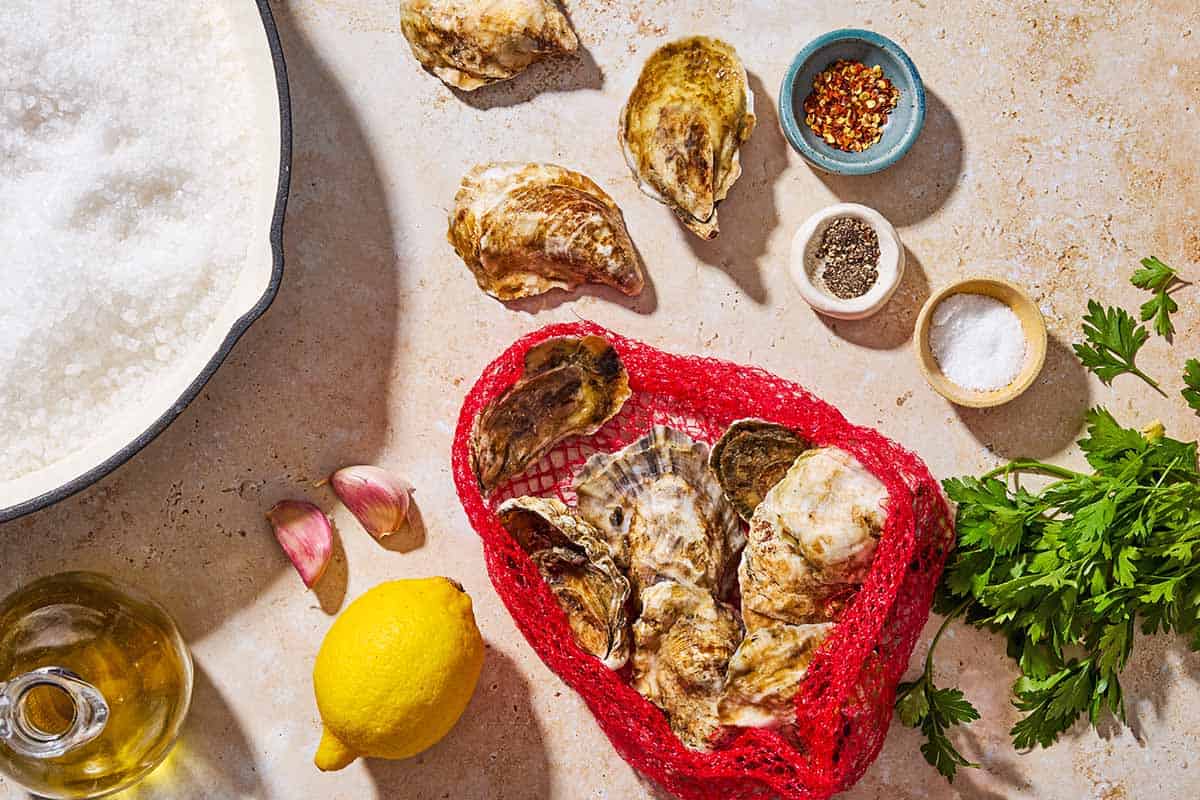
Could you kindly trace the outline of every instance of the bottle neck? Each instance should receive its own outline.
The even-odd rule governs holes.
[[[74,673],[58,667],[44,667],[24,674],[0,685],[0,743],[22,756],[45,759],[58,757],[93,740],[103,731],[109,717],[109,707],[101,693]],[[48,715],[45,710],[48,701],[37,699],[39,692],[59,692],[54,715]]]

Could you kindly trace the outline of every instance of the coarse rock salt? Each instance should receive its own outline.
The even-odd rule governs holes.
[[[1027,343],[1019,318],[1008,305],[992,297],[978,294],[959,293],[942,300],[933,311],[929,336],[930,348],[943,374],[960,387],[981,391],[997,390],[1009,385],[1021,371],[1026,355]]]
[[[149,3],[136,0],[4,0],[0,21],[0,250],[4,255],[0,293],[0,479],[14,479],[66,457],[112,426],[114,416],[137,405],[179,367],[179,362],[211,328],[247,258],[252,234],[250,219],[262,167],[253,148],[254,93],[233,24],[221,2]]]

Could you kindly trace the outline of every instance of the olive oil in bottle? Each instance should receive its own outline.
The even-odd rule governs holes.
[[[191,658],[174,622],[158,604],[95,573],[73,572],[46,577],[19,590],[0,603],[0,773],[42,797],[67,799],[94,798],[128,787],[144,777],[167,756],[177,737],[189,707],[193,676]]]

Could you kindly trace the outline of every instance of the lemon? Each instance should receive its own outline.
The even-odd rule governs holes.
[[[315,695],[324,730],[314,761],[321,770],[340,770],[360,756],[399,759],[410,757],[432,746],[449,732],[465,709],[475,689],[484,659],[484,645],[473,616],[471,599],[458,584],[445,577],[391,581],[375,587],[350,604],[329,629],[317,657],[313,674]]]

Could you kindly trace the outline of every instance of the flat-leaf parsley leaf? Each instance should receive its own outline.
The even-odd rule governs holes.
[[[1179,280],[1176,270],[1152,256],[1141,260],[1142,267],[1134,272],[1130,280],[1134,286],[1154,293],[1153,298],[1142,305],[1140,312],[1142,321],[1153,321],[1153,326],[1156,333],[1169,340],[1173,337],[1175,330],[1170,315],[1179,310],[1175,300],[1170,296],[1169,291]]]
[[[1076,343],[1073,349],[1084,366],[1095,374],[1108,386],[1117,375],[1129,373],[1136,376],[1161,393],[1159,385],[1137,367],[1135,361],[1137,353],[1149,338],[1149,333],[1126,310],[1116,307],[1104,307],[1094,300],[1088,300],[1088,314],[1084,316],[1083,332],[1087,343]]]
[[[1200,413],[1200,360],[1193,358],[1186,361],[1185,368],[1184,380],[1186,387],[1180,392],[1190,407]]]

